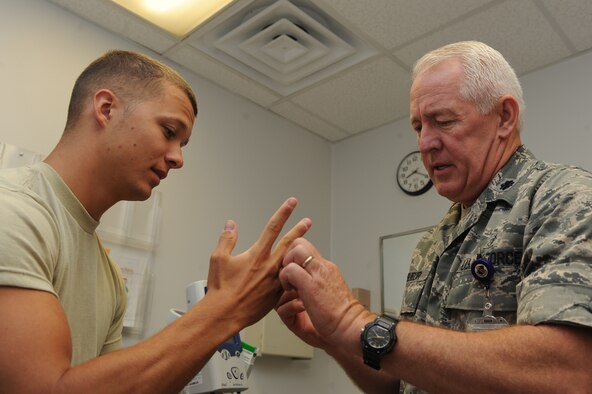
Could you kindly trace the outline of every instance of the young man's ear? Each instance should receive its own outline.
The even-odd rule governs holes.
[[[117,98],[113,92],[107,89],[102,89],[97,91],[93,97],[93,114],[96,121],[101,127],[105,127],[111,119],[113,107],[117,99]]]
[[[520,111],[518,102],[513,96],[508,95],[501,97],[498,103],[498,107],[499,121],[498,128],[501,136],[505,138],[509,137],[518,127],[519,115],[519,111]]]

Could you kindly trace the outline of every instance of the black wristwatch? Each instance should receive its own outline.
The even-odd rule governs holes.
[[[389,353],[393,348],[397,340],[395,330],[398,320],[384,315],[379,317],[374,321],[369,323],[362,329],[361,336],[361,340],[364,363],[375,369],[380,370],[380,362],[383,356]]]

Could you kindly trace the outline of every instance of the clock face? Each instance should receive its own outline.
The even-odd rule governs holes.
[[[405,156],[400,163],[396,171],[397,182],[400,188],[406,193],[410,195],[419,195],[424,193],[432,187],[432,182],[428,175],[421,159],[421,155],[419,151],[414,151]]]
[[[388,331],[384,328],[380,326],[376,325],[370,327],[367,332],[366,337],[367,342],[372,348],[376,349],[380,349],[386,347],[390,342],[390,335]]]

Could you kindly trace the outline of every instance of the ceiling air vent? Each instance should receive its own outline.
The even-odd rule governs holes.
[[[261,2],[254,2],[251,8],[231,17],[221,15],[221,22],[190,45],[231,66],[241,73],[267,86],[276,92],[284,96],[291,94],[317,81],[367,58],[374,53],[338,23],[310,4],[301,1],[296,5],[287,0],[279,0],[261,7]]]

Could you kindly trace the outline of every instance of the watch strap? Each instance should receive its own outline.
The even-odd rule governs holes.
[[[364,363],[369,366],[379,371],[381,367],[380,364],[382,358],[381,354],[370,351],[365,351],[364,354]]]

